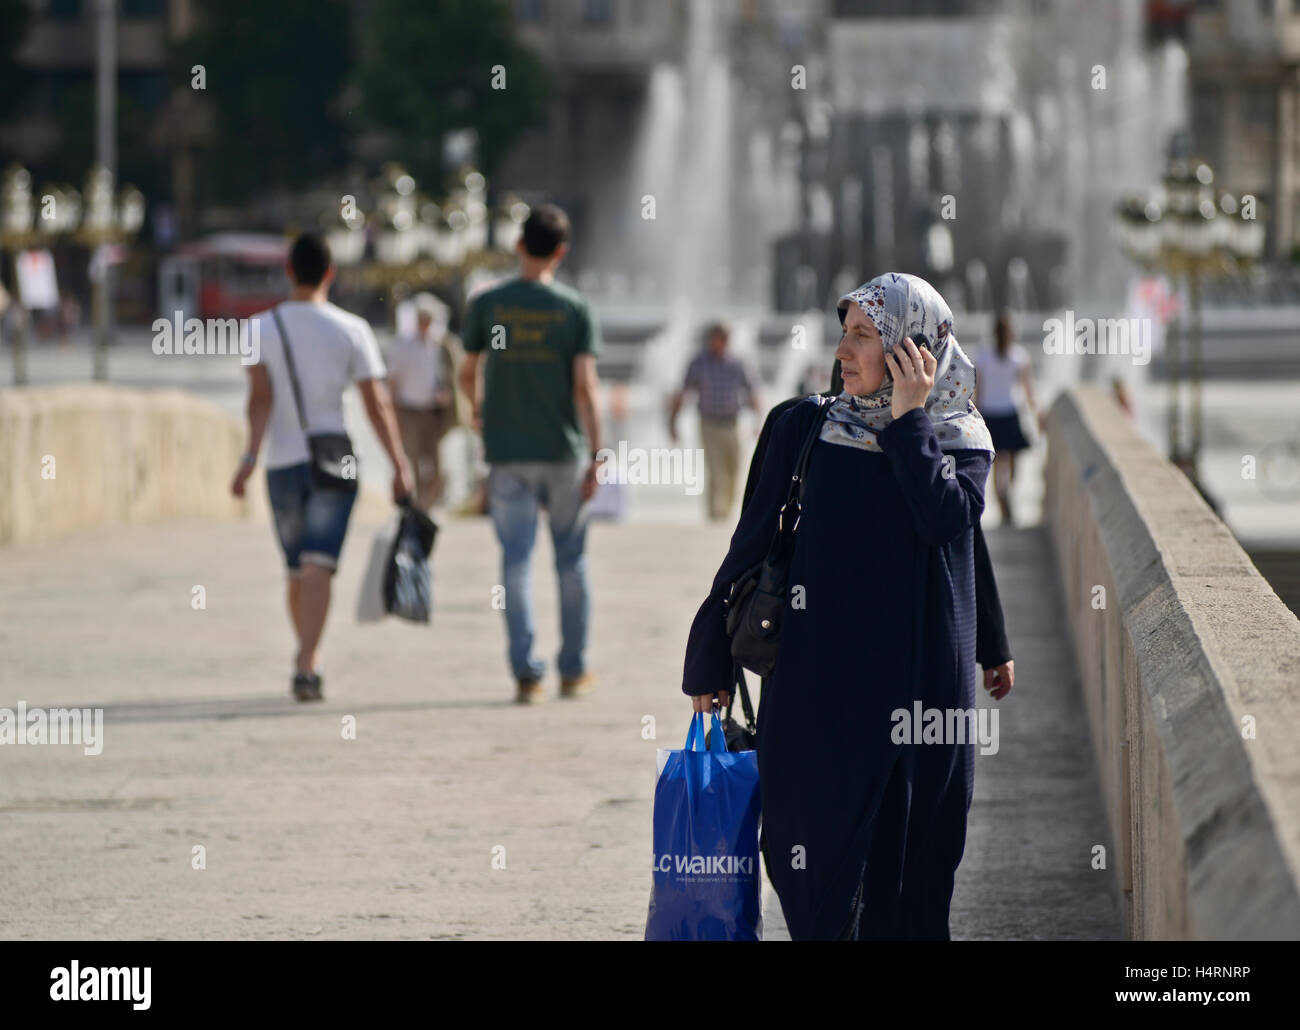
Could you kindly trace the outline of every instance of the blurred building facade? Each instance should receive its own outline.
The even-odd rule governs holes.
[[[153,220],[155,232],[162,231],[164,246],[176,239],[178,228],[170,212],[193,212],[193,147],[207,127],[189,89],[171,88],[172,43],[189,35],[194,23],[194,0],[118,0],[116,23],[118,179],[143,187],[152,204],[162,195],[175,196],[175,209],[167,205],[168,217]],[[54,170],[49,173],[77,185],[94,160],[93,127],[95,100],[97,2],[93,0],[30,0],[33,22],[16,58],[31,76],[30,88],[18,117],[0,128],[0,147],[22,164]]]
[[[1200,0],[1190,7],[1184,36],[1189,56],[1193,149],[1213,166],[1221,183],[1233,192],[1255,194],[1264,203],[1269,229],[1265,250],[1269,258],[1282,261],[1300,259],[1300,6],[1293,0]]]
[[[1109,236],[1115,197],[1157,179],[1169,137],[1190,125],[1194,148],[1214,165],[1225,187],[1259,195],[1270,223],[1268,255],[1286,261],[1300,239],[1300,0],[510,0],[519,39],[544,58],[555,83],[544,126],[524,132],[493,180],[493,188],[557,200],[573,213],[577,236],[569,269],[593,292],[658,301],[689,292],[698,303],[720,295],[790,311],[823,306],[840,291],[886,269],[908,268],[933,278],[958,306],[1055,306],[1073,297],[1116,298],[1128,273]],[[169,48],[193,29],[195,0],[118,0],[119,172],[173,207],[172,236],[183,239],[194,231],[194,153],[208,127],[191,90],[168,85]],[[90,139],[59,133],[71,107],[93,103],[96,5],[93,0],[30,0],[36,17],[18,58],[36,77],[30,101],[19,118],[0,129],[0,147],[30,166],[56,156],[80,177],[94,156]],[[657,220],[646,220],[644,197],[658,200]],[[161,180],[156,193],[132,166]]]
[[[1185,63],[1177,46],[1146,47],[1142,5],[1136,0],[1083,3],[1076,0],[922,0],[916,3],[835,0],[828,15],[829,131],[810,133],[811,158],[803,184],[810,218],[779,243],[781,305],[798,308],[815,299],[819,304],[870,276],[894,268],[913,270],[935,281],[956,306],[980,310],[1002,305],[1039,309],[1076,301],[1123,298],[1126,272],[1115,256],[1109,228],[1116,195],[1149,183],[1161,166],[1164,143],[1185,118],[1182,96]]]

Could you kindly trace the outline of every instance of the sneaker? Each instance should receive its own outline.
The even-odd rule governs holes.
[[[545,700],[544,690],[539,679],[518,679],[517,683],[516,704],[538,704]]]
[[[565,677],[561,678],[560,697],[567,699],[575,699],[591,692],[597,684],[596,676],[589,672],[585,672],[578,677]]]
[[[317,700],[323,700],[321,675],[315,673],[309,674],[299,672],[295,674],[292,683],[292,693],[295,699],[302,702]]]

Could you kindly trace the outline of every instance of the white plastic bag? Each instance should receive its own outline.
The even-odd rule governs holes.
[[[387,562],[401,522],[400,511],[390,516],[374,534],[369,559],[361,585],[357,608],[357,621],[361,623],[382,621],[386,616],[383,589]]]

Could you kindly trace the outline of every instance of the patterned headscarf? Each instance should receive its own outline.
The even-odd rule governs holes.
[[[952,311],[932,285],[916,276],[903,273],[885,273],[838,299],[841,323],[850,303],[856,303],[878,329],[887,353],[900,346],[905,337],[926,336],[929,349],[937,361],[934,384],[924,406],[942,451],[975,449],[995,451],[985,421],[973,403],[975,368],[952,334]],[[891,413],[893,382],[887,367],[884,381],[876,391],[865,397],[855,397],[846,391],[835,398],[823,424],[820,439],[837,444],[882,452],[874,435],[894,420]]]

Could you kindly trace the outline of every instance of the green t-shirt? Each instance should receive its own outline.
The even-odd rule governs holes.
[[[487,462],[538,461],[554,462],[589,457],[589,445],[574,404],[574,356],[581,354],[599,355],[600,333],[586,300],[566,285],[513,278],[474,297],[466,313],[461,336],[467,353],[483,353],[484,375],[483,434]]]

